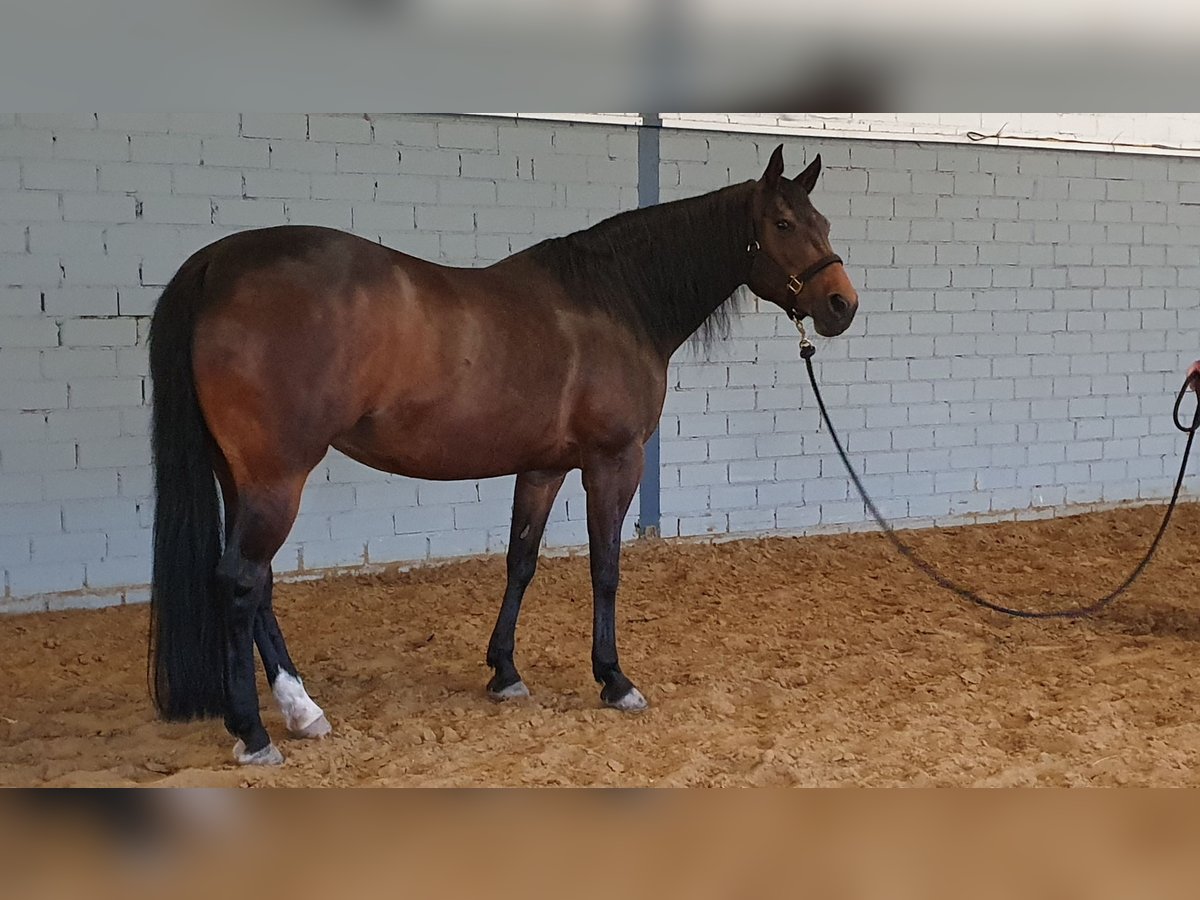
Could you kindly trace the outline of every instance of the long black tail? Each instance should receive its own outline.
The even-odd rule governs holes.
[[[185,720],[225,714],[223,610],[215,591],[215,572],[221,552],[221,524],[217,492],[210,454],[214,445],[198,404],[192,365],[192,342],[196,320],[201,308],[207,257],[203,252],[188,259],[166,287],[154,311],[149,338],[150,370],[153,382],[152,443],[156,493],[153,544],[149,672],[151,692],[158,711],[168,720]]]

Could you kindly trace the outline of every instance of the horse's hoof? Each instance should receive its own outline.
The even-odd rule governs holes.
[[[274,766],[283,765],[284,757],[272,742],[263,748],[252,753],[247,752],[244,742],[240,739],[236,742],[233,752],[236,761],[241,765]]]
[[[303,727],[295,728],[289,727],[289,732],[293,737],[305,739],[321,739],[331,733],[332,729],[331,725],[325,715],[321,714],[315,719]]]
[[[487,691],[488,697],[493,700],[499,702],[515,699],[526,698],[530,696],[530,692],[524,682],[520,680],[499,690],[495,690],[489,687]]]
[[[644,710],[649,707],[648,701],[637,688],[631,686],[629,690],[621,697],[611,701],[605,700],[605,705],[611,708],[626,712],[636,712]]]

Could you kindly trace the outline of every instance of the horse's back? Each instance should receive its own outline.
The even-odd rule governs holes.
[[[214,242],[196,253],[208,264],[207,286],[210,291],[219,295],[234,288],[239,280],[249,277],[280,277],[289,274],[303,278],[326,298],[336,295],[339,288],[386,278],[396,267],[437,269],[436,265],[341,230],[321,226],[286,225],[238,232]]]

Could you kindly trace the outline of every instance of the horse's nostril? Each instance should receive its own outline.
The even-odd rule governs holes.
[[[832,293],[829,298],[831,308],[835,315],[840,316],[844,316],[849,309],[850,305],[846,298],[842,295],[838,293]]]

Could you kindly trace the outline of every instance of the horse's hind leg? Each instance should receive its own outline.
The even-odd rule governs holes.
[[[587,460],[583,470],[583,481],[587,496],[587,513],[589,536],[589,551],[594,603],[594,617],[592,663],[595,680],[602,684],[601,699],[607,706],[626,711],[638,711],[648,706],[645,698],[620,669],[617,655],[615,615],[622,523],[641,477],[644,461],[642,445],[631,445],[621,453],[599,455]]]
[[[254,622],[270,576],[270,567],[245,556],[237,539],[238,528],[234,527],[235,539],[228,546],[218,566],[217,575],[220,598],[225,607],[225,627],[226,645],[225,678],[228,702],[225,723],[229,732],[237,738],[233,754],[240,764],[274,765],[282,763],[283,757],[271,741],[260,719],[254,671],[253,642]]]
[[[264,603],[269,603],[272,577],[271,560],[289,531],[298,508],[303,481],[301,477],[269,487],[240,488],[237,493],[235,518],[228,530],[229,540],[217,569],[218,587],[225,606],[226,657],[225,674],[228,703],[225,726],[238,739],[233,752],[238,762],[244,764],[280,764],[284,758],[271,742],[260,718],[254,668],[254,647],[256,623]],[[278,651],[272,646],[278,664]]]
[[[290,733],[295,737],[320,738],[330,733],[331,727],[321,708],[311,699],[288,652],[286,644],[272,608],[272,587],[269,579],[266,593],[258,609],[254,627],[254,636],[269,684]]]
[[[499,615],[489,643],[486,661],[495,672],[487,687],[488,695],[497,700],[528,696],[528,691],[514,664],[515,629],[524,594],[536,570],[540,543],[549,513],[565,477],[563,472],[531,472],[518,475],[514,495],[513,511],[507,559],[507,584]]]
[[[321,708],[312,701],[304,687],[298,671],[291,658],[273,610],[273,572],[268,568],[262,595],[259,599],[253,627],[254,641],[258,648],[268,682],[290,733],[295,737],[312,738],[324,737],[332,730]],[[225,509],[226,543],[231,544],[233,537],[233,526],[238,514],[238,495],[233,476],[223,456],[214,453],[214,468],[221,486]]]

